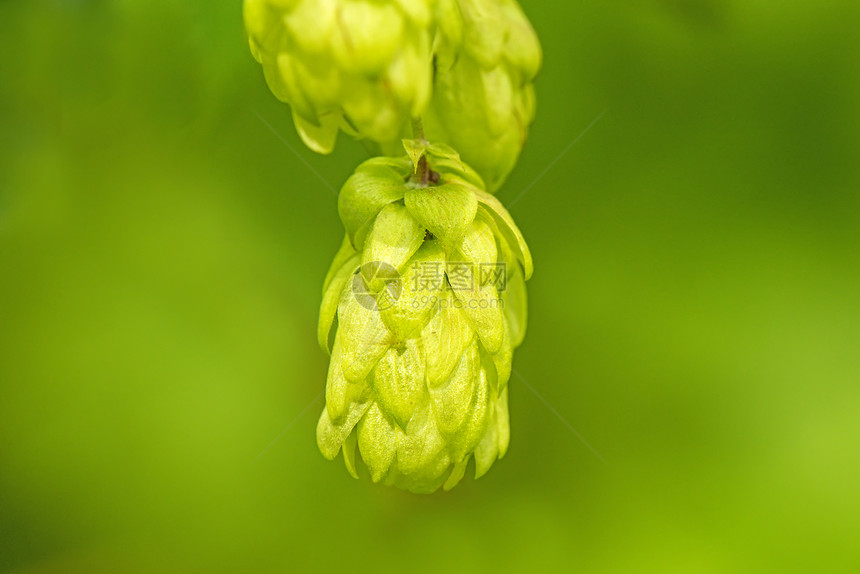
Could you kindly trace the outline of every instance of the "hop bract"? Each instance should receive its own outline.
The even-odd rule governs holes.
[[[483,176],[490,192],[498,189],[514,167],[524,144],[535,113],[533,81],[541,65],[542,54],[539,42],[533,28],[515,0],[458,0],[459,9],[440,19],[439,26],[451,40],[437,46],[436,67],[432,100],[424,118],[428,138],[435,141],[444,141],[457,149],[465,160]]]
[[[528,248],[506,209],[484,190],[482,179],[445,146],[411,147],[413,158],[424,156],[430,168],[425,181],[416,172],[416,162],[406,158],[374,158],[362,164],[342,189],[338,207],[347,234],[325,282],[319,327],[320,344],[332,353],[326,388],[326,404],[316,429],[320,451],[331,460],[341,452],[350,473],[357,477],[356,448],[373,480],[416,492],[432,492],[444,485],[447,490],[460,481],[472,456],[479,477],[508,450],[509,434],[507,385],[511,370],[512,352],[523,340],[526,323],[526,281],[533,271]]]
[[[315,151],[327,154],[332,150],[339,130],[379,142],[396,140],[411,118],[420,114],[426,106],[431,90],[435,0],[244,0],[244,17],[253,55],[262,65],[269,87],[278,98],[291,106],[296,127],[304,142]]]

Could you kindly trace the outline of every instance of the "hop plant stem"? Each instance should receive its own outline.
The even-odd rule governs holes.
[[[431,172],[425,155],[422,155],[419,161],[416,172],[416,180],[419,185],[426,188],[429,184],[431,176]],[[413,119],[412,125],[413,139],[426,142],[421,116]]]

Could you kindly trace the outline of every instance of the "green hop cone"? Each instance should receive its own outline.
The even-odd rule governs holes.
[[[494,192],[501,186],[517,162],[535,112],[533,81],[541,65],[542,53],[538,39],[530,23],[515,0],[458,0],[459,10],[449,13],[439,22],[440,30],[447,31],[448,42],[437,43],[435,75],[432,100],[423,118],[428,139],[447,142],[459,151],[463,158],[483,176],[489,190]]]
[[[417,117],[426,106],[431,93],[433,40],[435,36],[435,0],[244,0],[244,18],[252,53],[262,65],[268,85],[276,97],[290,105],[297,130],[308,147],[320,153],[331,153],[339,130],[378,142],[396,140],[412,117]]]
[[[531,256],[519,230],[500,202],[485,191],[482,179],[446,146],[428,146],[423,142],[407,142],[411,158],[374,158],[361,165],[341,190],[338,207],[347,234],[325,281],[318,333],[321,346],[332,353],[326,387],[326,404],[317,427],[317,441],[322,454],[332,460],[341,452],[349,472],[357,478],[356,449],[374,481],[421,493],[452,488],[460,481],[472,456],[475,460],[477,478],[508,450],[509,432],[507,384],[510,376],[513,349],[522,342],[526,324],[526,281],[532,273]]]

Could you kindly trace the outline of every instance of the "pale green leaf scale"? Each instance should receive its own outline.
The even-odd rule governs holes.
[[[276,28],[271,25],[272,19],[271,17],[272,11],[268,3],[264,0],[245,0],[243,7],[243,16],[245,27],[251,41],[252,50],[258,62],[261,61],[258,56],[260,52],[266,49],[267,45],[266,38],[277,32]]]
[[[515,269],[509,272],[507,280],[506,290],[501,294],[505,303],[504,308],[504,312],[506,319],[512,348],[517,348],[522,342],[526,333],[527,317],[527,293],[524,279],[521,272]]]
[[[263,60],[263,49],[252,35],[249,39],[249,47],[253,57],[258,63],[262,64]]]
[[[433,159],[431,164],[433,169],[439,172],[441,177],[441,183],[459,183],[473,186],[481,190],[485,189],[485,183],[479,174],[469,166],[458,159],[437,157]]]
[[[366,171],[378,168],[390,168],[396,171],[396,176],[385,173],[380,174],[381,177],[399,177],[401,182],[404,182],[412,172],[411,169],[411,162],[406,157],[396,157],[381,156],[371,158],[363,162],[355,171]]]
[[[495,426],[497,442],[499,453],[498,458],[501,459],[507,452],[510,440],[510,429],[508,403],[508,389],[504,388],[495,403]]]
[[[379,482],[385,478],[397,452],[397,444],[403,434],[402,430],[398,429],[383,413],[378,404],[374,404],[357,426],[358,444],[362,459],[367,467],[374,482]]]
[[[447,458],[447,443],[439,432],[430,404],[429,397],[425,389],[424,400],[420,401],[411,420],[407,426],[405,434],[401,436],[398,443],[397,456],[398,471],[403,475],[418,474],[425,474],[443,459]],[[431,475],[436,473],[431,471]]]
[[[346,438],[342,447],[342,451],[345,465],[350,475],[357,479],[359,478],[357,471],[355,454],[357,443],[355,431],[352,431]]]
[[[437,19],[439,23],[438,32],[435,39],[434,50],[437,70],[448,70],[457,60],[462,47],[464,30],[462,17],[457,0],[439,0],[437,8]]]
[[[333,0],[301,0],[291,9],[286,11],[283,21],[291,37],[296,43],[299,52],[305,52],[313,54],[329,50],[336,31],[336,8],[337,2]]]
[[[447,285],[440,299],[437,311],[430,320],[422,333],[422,338],[424,342],[427,365],[426,373],[427,383],[431,389],[443,385],[449,378],[463,356],[467,347],[474,342],[475,334],[467,317],[454,304],[454,295]]]
[[[338,209],[341,220],[353,245],[358,249],[362,248],[367,234],[372,227],[377,216],[382,208],[391,203],[401,200],[405,191],[404,180],[394,168],[386,166],[369,166],[354,173],[342,187],[338,200]]]
[[[297,79],[292,57],[289,53],[279,52],[276,57],[276,67],[273,73],[267,73],[267,78],[270,82],[270,87],[278,98],[290,104],[294,113],[305,119],[309,123],[319,123],[314,105],[306,96]],[[283,95],[278,94],[272,85],[277,85]]]
[[[453,461],[449,452],[443,449],[439,451],[432,457],[425,457],[418,468],[414,472],[407,474],[398,473],[395,485],[401,488],[405,488],[416,493],[431,493],[439,489],[450,474],[450,469]]]
[[[472,187],[456,183],[451,183],[432,187],[407,189],[404,196],[405,206],[413,217],[425,228],[446,245],[452,245],[456,241],[460,239],[474,220],[477,212],[477,201]]]
[[[339,424],[343,423],[353,404],[366,402],[370,397],[370,389],[366,381],[353,382],[347,381],[343,373],[343,356],[341,350],[340,337],[336,337],[332,353],[331,363],[328,373],[326,387],[326,408],[333,424]]]
[[[305,145],[314,151],[321,154],[330,154],[335,145],[341,120],[341,113],[339,110],[323,116],[318,116],[321,122],[319,126],[307,121],[297,113],[294,108],[293,114],[293,118],[297,131]]]
[[[343,240],[326,275],[323,286],[323,295],[327,291],[331,282],[345,264],[358,253],[352,246],[348,235],[345,235]]]
[[[342,75],[337,69],[330,66],[324,56],[308,56],[300,58],[292,58],[293,68],[296,80],[309,100],[313,103],[314,109],[320,113],[320,123],[323,123],[323,115],[328,112],[337,114],[338,119],[342,116],[339,97],[342,87],[343,80]]]
[[[459,153],[446,143],[435,142],[426,146],[426,152],[430,159],[431,163],[435,163],[436,160],[452,160],[457,163],[462,170],[464,166],[461,160]]]
[[[400,134],[401,128],[407,117],[402,108],[401,103],[396,101],[393,94],[388,88],[381,85],[377,81],[360,76],[348,76],[344,81],[342,94],[343,98],[342,106],[345,114],[356,127],[361,134],[375,141],[388,141],[394,139]]]
[[[449,453],[445,450],[440,450],[433,456],[422,461],[422,466],[409,473],[403,473],[399,464],[392,465],[384,484],[390,485],[419,494],[428,494],[434,492],[440,488],[450,474],[451,465],[453,461]]]
[[[336,31],[332,36],[330,44],[337,65],[344,69],[363,74],[375,75],[380,73],[403,43],[404,31],[404,18],[398,9],[389,3],[375,2],[364,0],[341,0],[336,11]]]
[[[511,124],[514,94],[511,78],[506,68],[502,65],[498,65],[492,68],[481,71],[482,91],[484,103],[481,109],[486,114],[487,126],[490,134],[494,139],[502,136]]]
[[[455,291],[455,296],[463,307],[463,311],[483,344],[492,353],[497,352],[502,342],[504,328],[498,293],[493,286],[488,285],[484,287],[475,289],[470,291],[460,290]],[[449,264],[449,268],[453,265]]]
[[[474,379],[474,388],[467,415],[462,425],[457,433],[449,439],[455,461],[459,460],[474,450],[483,437],[490,422],[490,408],[491,404],[490,383],[485,365],[480,365],[477,371],[477,375]]]
[[[474,265],[487,264],[495,264],[498,260],[498,249],[496,243],[496,239],[492,228],[483,221],[477,220],[469,224],[467,232],[463,236],[452,255],[462,257],[456,261],[466,262]]]
[[[489,392],[487,407],[487,426],[484,433],[475,447],[474,455],[476,464],[476,479],[487,472],[499,455],[498,414],[497,410],[499,395]],[[486,377],[488,389],[497,386],[493,365],[484,357],[485,367],[482,371],[482,375]]]
[[[439,431],[443,436],[450,437],[456,434],[465,421],[470,411],[472,397],[475,392],[475,387],[480,361],[474,344],[469,350],[464,353],[456,367],[442,386],[430,389],[433,410]]]
[[[468,456],[460,461],[455,463],[453,468],[448,478],[443,485],[443,490],[448,491],[455,487],[461,481],[465,474],[469,460]]]
[[[365,242],[362,257],[362,265],[374,262],[383,262],[400,271],[408,261],[421,246],[424,240],[425,232],[424,228],[412,217],[404,206],[396,203],[387,205],[381,209]],[[371,287],[375,292],[379,288],[371,282]]]
[[[379,360],[385,353],[393,341],[391,335],[383,323],[377,310],[367,308],[358,301],[350,289],[346,289],[342,296],[338,311],[338,334],[341,338],[344,376],[350,381],[359,382],[365,379]]]
[[[506,320],[503,314],[503,321],[505,325],[502,342],[497,352],[491,355],[495,369],[496,385],[496,390],[497,394],[506,387],[510,377],[512,365],[513,348],[511,342],[509,331]]]
[[[330,367],[328,371],[326,384],[325,395],[326,402],[325,407],[328,412],[329,417],[333,424],[337,424],[342,423],[348,411],[348,407],[351,403],[347,388],[349,384],[344,377],[342,369],[342,361],[343,359],[341,350],[340,337],[336,335],[332,350]]]
[[[476,191],[477,198],[481,206],[494,222],[498,230],[518,256],[523,266],[525,280],[529,279],[533,272],[533,263],[530,251],[522,234],[508,211],[496,197],[484,192]]]
[[[475,447],[474,456],[476,469],[475,478],[479,478],[487,472],[498,457],[499,453],[496,424],[489,425],[479,444]],[[493,405],[492,410],[496,409]]]
[[[421,139],[403,139],[402,142],[404,148],[413,166],[413,173],[417,172],[419,164],[419,160],[425,155],[428,147],[428,141]]]
[[[464,236],[460,245],[449,256],[447,268],[454,295],[458,300],[464,314],[466,315],[484,346],[492,353],[497,352],[502,342],[504,327],[499,295],[494,283],[479,281],[480,266],[484,264],[495,264],[497,260],[497,251],[495,238],[489,225],[477,219]],[[456,285],[454,278],[463,272],[464,266],[471,276],[464,285]]]
[[[464,19],[464,47],[467,53],[484,67],[492,67],[499,61],[507,32],[507,27],[500,9],[498,0],[460,0],[459,5]]]
[[[410,110],[415,116],[419,115],[426,105],[430,95],[430,75],[419,72],[429,63],[429,55],[421,44],[416,42],[406,42],[402,50],[393,58],[388,67],[387,74],[390,89],[397,99],[402,102],[412,102]]]
[[[370,385],[373,390],[373,396],[385,414],[393,418],[401,428],[405,429],[425,392],[424,361],[423,350],[417,340],[410,340],[400,348],[392,347],[380,358],[370,378]]]
[[[403,272],[396,298],[390,296],[390,290],[380,291],[379,306],[382,320],[391,332],[395,340],[402,341],[419,336],[436,311],[444,284],[443,274],[445,261],[444,251],[436,240],[426,241],[410,260]],[[434,271],[440,274],[439,279],[433,276]]]
[[[425,116],[428,137],[448,142],[458,150],[462,158],[480,173],[490,190],[497,189],[514,166],[523,142],[522,125],[513,114],[513,108],[493,114],[493,118],[500,117],[505,125],[502,130],[494,123],[495,129],[491,129],[490,110],[486,109],[488,100],[493,100],[494,96],[484,84],[484,72],[493,68],[482,68],[471,58],[463,57],[449,70],[438,71],[434,85],[434,96]]]
[[[509,31],[504,49],[505,58],[527,81],[531,81],[536,75],[542,64],[542,51],[536,33],[528,20],[516,2],[503,2],[502,9],[509,24]]]
[[[332,460],[336,457],[343,443],[352,431],[355,426],[373,402],[369,400],[367,402],[352,405],[344,422],[338,425],[333,424],[328,414],[327,408],[323,410],[317,426],[317,440],[318,446],[321,452],[327,459]]]

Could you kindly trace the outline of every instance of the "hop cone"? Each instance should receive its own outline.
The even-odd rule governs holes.
[[[362,164],[340,192],[339,211],[347,234],[325,282],[319,329],[320,344],[332,353],[326,388],[326,404],[317,427],[318,446],[326,458],[334,459],[341,450],[349,472],[356,477],[356,446],[373,480],[419,493],[454,487],[463,476],[470,458],[474,455],[477,478],[507,451],[509,436],[507,384],[510,374],[513,349],[521,343],[526,326],[526,281],[532,272],[531,256],[518,229],[499,201],[484,191],[482,179],[447,148],[433,146],[415,151],[414,157],[424,153],[431,168],[429,186],[416,181],[414,163],[408,159],[374,158]],[[492,269],[492,280],[484,273]]]
[[[433,97],[424,119],[428,139],[446,142],[458,150],[464,159],[482,175],[490,192],[498,189],[514,167],[524,144],[535,112],[533,81],[541,65],[542,53],[536,34],[515,0],[458,0],[459,14],[455,11],[440,20],[439,25],[451,40],[437,47]]]
[[[410,119],[423,111],[430,96],[435,0],[244,0],[244,16],[252,53],[262,65],[269,87],[278,98],[291,106],[296,127],[305,144],[318,153],[331,153],[339,129],[376,141],[390,141],[397,138]]]

